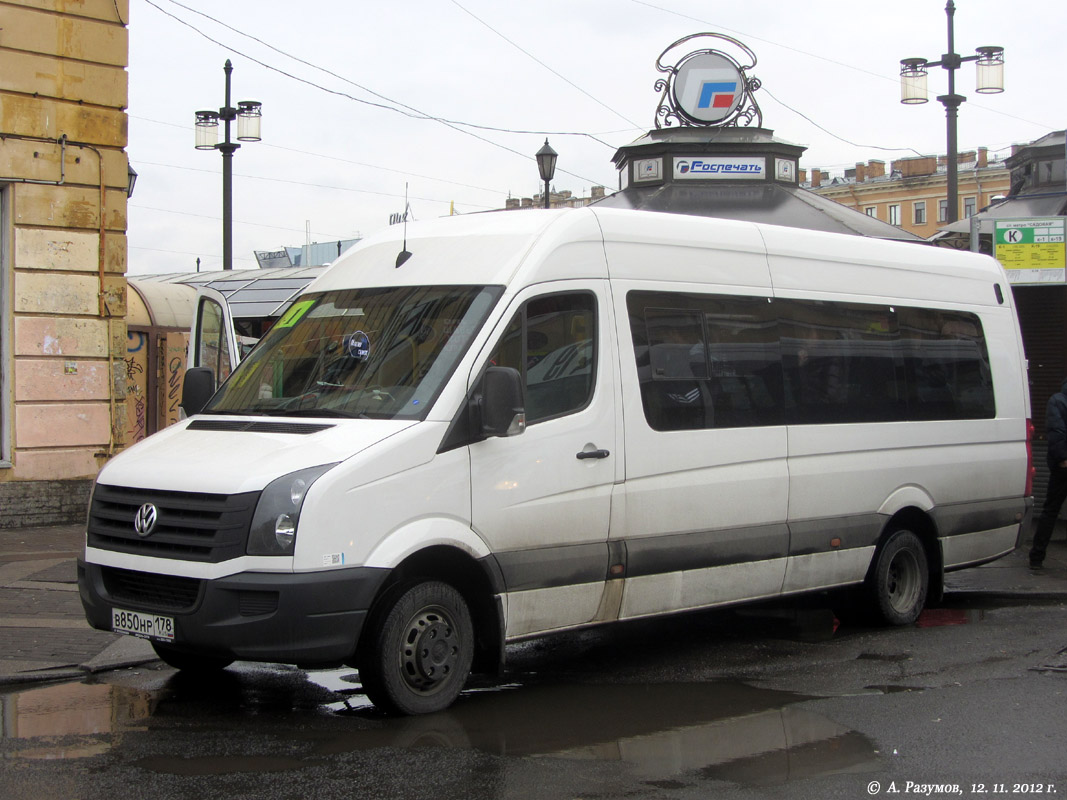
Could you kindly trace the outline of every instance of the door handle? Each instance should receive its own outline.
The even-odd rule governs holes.
[[[610,454],[609,450],[601,449],[589,451],[581,451],[575,456],[580,460],[588,459],[592,458],[599,459],[607,458]]]

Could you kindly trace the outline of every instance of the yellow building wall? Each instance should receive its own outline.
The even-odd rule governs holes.
[[[812,189],[817,193],[862,213],[873,207],[875,217],[884,222],[890,222],[890,205],[899,206],[900,220],[899,227],[924,238],[929,238],[947,223],[938,219],[939,202],[947,198],[947,177],[943,172],[927,176],[827,185]],[[959,207],[957,217],[964,220],[966,198],[974,198],[976,211],[989,205],[994,196],[1007,196],[1010,185],[1010,174],[1007,168],[987,168],[976,171],[961,164],[958,174]],[[921,224],[915,222],[914,203],[925,201],[926,221]]]
[[[92,478],[106,459],[124,444],[126,430],[126,265],[128,49],[129,0],[0,0],[0,190],[2,194],[2,328],[5,386],[0,413],[4,441],[0,453],[0,482],[50,481]]]

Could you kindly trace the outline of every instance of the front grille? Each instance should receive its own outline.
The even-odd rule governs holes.
[[[331,424],[260,421],[240,421],[200,419],[191,422],[186,429],[193,430],[233,432],[247,432],[309,435],[335,427]]]
[[[245,552],[246,542],[259,491],[233,495],[178,492],[119,487],[97,484],[94,489],[88,522],[88,543],[90,547],[133,554],[215,563],[242,556]],[[148,502],[157,508],[157,522],[151,533],[143,538],[134,530],[134,519],[138,509]]]
[[[154,610],[181,611],[192,608],[198,600],[201,582],[199,579],[139,572],[103,566],[101,573],[105,590],[110,599],[119,603],[150,608]]]

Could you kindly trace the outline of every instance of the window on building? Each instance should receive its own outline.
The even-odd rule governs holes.
[[[926,206],[926,201],[918,201],[914,203],[913,212],[913,221],[915,225],[925,225],[927,221]]]
[[[892,204],[888,206],[888,220],[890,225],[900,226],[901,222],[900,209],[900,204]]]
[[[946,222],[948,218],[948,202],[946,198],[945,200],[938,200],[938,222]]]
[[[977,197],[968,197],[964,199],[964,218],[968,218],[974,215],[977,211]]]
[[[877,218],[877,206],[870,206],[865,208],[865,212],[868,217]]]

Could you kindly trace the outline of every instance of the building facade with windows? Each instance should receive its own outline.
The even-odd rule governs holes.
[[[52,524],[84,515],[91,480],[105,460],[123,445],[127,351],[126,216],[130,171],[127,158],[128,0],[0,0],[3,37],[0,41],[0,527]]]
[[[948,220],[946,157],[925,156],[894,160],[887,171],[885,161],[873,160],[845,171],[843,176],[831,177],[826,171],[816,168],[801,171],[802,184],[816,193],[867,215],[925,238],[934,235]],[[1006,162],[990,158],[986,148],[959,154],[958,182],[959,200],[958,219],[966,219],[989,205],[995,197],[1007,195],[1010,187],[1010,172]]]
[[[549,195],[550,208],[576,208],[583,207],[603,199],[607,193],[604,186],[592,186],[589,196],[575,196],[570,190],[564,190],[559,192],[551,191]],[[539,193],[529,197],[518,198],[510,197],[506,200],[505,210],[519,210],[544,208],[544,193]]]

